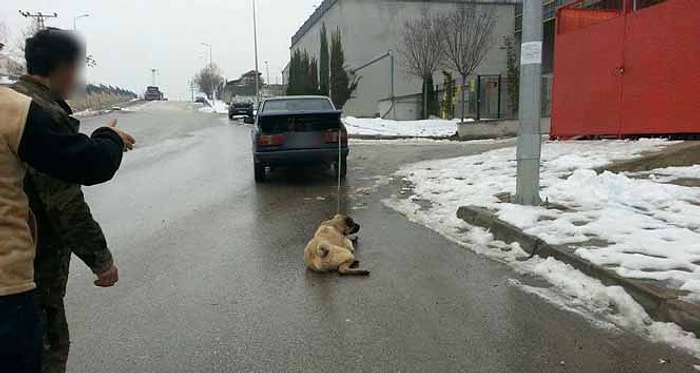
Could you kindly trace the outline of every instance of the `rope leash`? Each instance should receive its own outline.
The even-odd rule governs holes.
[[[341,170],[342,164],[342,130],[343,129],[339,128],[338,133],[338,162],[336,166],[336,171],[338,175],[337,184],[337,214],[341,213],[341,181],[342,174]]]

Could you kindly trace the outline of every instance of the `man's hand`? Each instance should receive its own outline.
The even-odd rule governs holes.
[[[117,283],[119,279],[118,270],[116,266],[112,265],[109,269],[99,274],[96,274],[98,278],[94,282],[95,286],[102,287],[112,287]]]
[[[126,152],[133,149],[135,142],[136,142],[133,136],[117,128],[116,127],[117,123],[117,119],[113,119],[107,124],[107,128],[109,128],[118,134],[121,138],[124,144],[124,151]]]

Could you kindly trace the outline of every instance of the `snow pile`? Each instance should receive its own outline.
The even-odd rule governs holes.
[[[700,193],[699,189],[657,183],[652,180],[639,180],[609,173],[598,175],[591,170],[617,160],[627,159],[673,144],[662,140],[645,140],[636,142],[618,141],[547,143],[543,146],[542,196],[567,208],[558,210],[501,203],[494,195],[515,190],[516,153],[514,148],[501,149],[473,156],[423,162],[402,168],[395,176],[412,185],[411,195],[407,200],[396,196],[383,202],[413,220],[478,253],[508,264],[521,273],[534,274],[552,283],[554,287],[543,289],[513,282],[514,285],[598,322],[601,318],[607,323],[635,331],[654,341],[667,342],[700,355],[700,342],[674,324],[653,322],[640,306],[620,287],[609,287],[554,259],[527,258],[527,254],[516,244],[509,245],[495,241],[490,233],[480,228],[470,226],[455,216],[461,205],[477,205],[496,210],[500,218],[552,243],[578,243],[584,245],[593,238],[610,242],[606,248],[583,247],[577,254],[597,264],[608,266],[624,276],[662,280],[687,290],[700,293],[700,269],[694,262],[700,262]]]
[[[205,106],[199,109],[200,112],[209,113],[223,114],[227,114],[228,112],[228,106],[225,102],[218,100],[207,100],[209,106]]]
[[[0,75],[0,86],[8,86],[14,84],[14,81],[9,79],[10,78],[4,75]]]
[[[643,176],[648,175],[650,179],[658,182],[665,183],[680,179],[700,179],[700,164],[687,167],[671,167],[660,169],[656,169],[650,172],[644,172],[630,173],[629,176]]]
[[[435,119],[415,121],[397,121],[378,118],[365,118],[345,117],[344,121],[349,134],[354,135],[387,136],[418,137],[449,137],[456,134],[458,120],[449,120]]]

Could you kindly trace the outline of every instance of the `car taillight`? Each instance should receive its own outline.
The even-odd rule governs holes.
[[[276,146],[283,145],[285,141],[285,136],[280,134],[276,134],[278,135],[259,135],[257,141],[259,146]]]
[[[331,132],[325,132],[324,135],[324,141],[327,143],[338,143],[340,138],[341,141],[342,139],[342,143],[347,143],[347,132],[344,131],[339,133],[338,131],[335,131]]]

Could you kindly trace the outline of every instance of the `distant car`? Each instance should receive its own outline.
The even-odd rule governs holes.
[[[148,86],[144,95],[144,99],[147,101],[159,101],[164,99],[164,95],[163,94],[159,89],[159,87],[151,86]]]
[[[199,96],[197,98],[196,96],[195,102],[198,103],[204,104],[208,104],[208,103],[205,97]]]
[[[264,182],[268,168],[308,165],[332,166],[337,176],[345,177],[347,173],[347,157],[349,153],[347,131],[341,120],[341,111],[336,110],[330,99],[323,96],[292,96],[266,99],[261,105],[256,117],[252,132],[252,144],[254,163],[254,173],[256,182]]]
[[[235,116],[245,116],[251,118],[254,116],[254,102],[242,102],[244,101],[238,102],[234,101],[229,105],[228,112],[229,119],[234,119]]]

